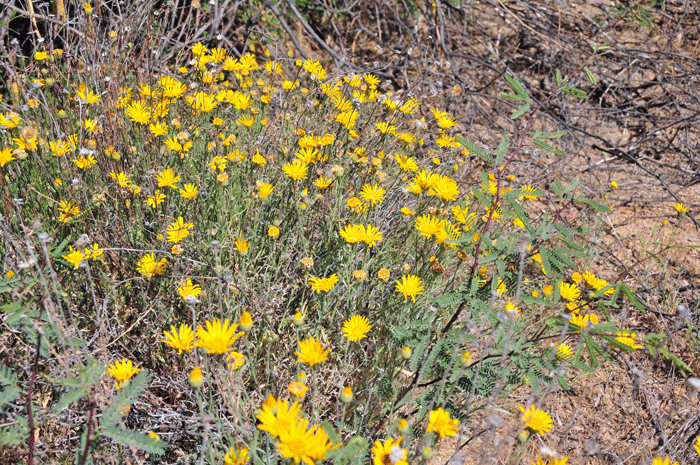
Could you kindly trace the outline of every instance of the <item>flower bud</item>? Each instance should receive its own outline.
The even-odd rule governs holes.
[[[405,360],[409,360],[410,359],[412,355],[412,351],[410,347],[406,346],[404,346],[401,350],[401,355]]]
[[[346,403],[346,404],[351,402],[353,398],[352,388],[350,386],[346,386],[341,392],[340,397],[341,402]]]
[[[188,381],[191,387],[196,389],[202,386],[203,382],[203,376],[201,371],[201,367],[197,366],[190,373]]]

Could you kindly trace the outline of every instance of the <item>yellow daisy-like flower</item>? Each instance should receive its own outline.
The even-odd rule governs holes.
[[[13,155],[13,154],[12,150],[8,147],[4,147],[0,153],[0,167],[4,167],[5,165],[11,161],[16,159]]]
[[[156,178],[158,182],[158,187],[165,187],[178,188],[174,185],[180,181],[180,175],[176,176],[172,169],[167,169],[162,172],[156,175]]]
[[[308,390],[308,386],[302,382],[296,381],[288,385],[290,393],[294,396],[300,399],[304,398]]]
[[[240,237],[235,241],[235,245],[239,253],[244,254],[246,254],[249,249],[249,244],[247,240],[244,238]]]
[[[683,215],[689,212],[689,206],[683,203],[678,202],[674,206],[679,215]]]
[[[335,285],[338,281],[338,277],[336,273],[327,278],[312,277],[308,280],[312,290],[318,292],[329,292]]]
[[[260,185],[259,190],[257,194],[258,197],[263,199],[268,197],[272,192],[274,190],[274,186],[272,184],[268,183],[264,183]]]
[[[397,440],[389,437],[383,444],[379,441],[375,442],[371,450],[373,457],[373,465],[408,465],[407,458],[407,451],[400,447],[402,437]]]
[[[415,296],[423,293],[424,287],[421,280],[417,276],[411,275],[403,275],[400,281],[396,280],[396,292],[403,294],[403,295],[406,300],[410,296],[415,303]]]
[[[671,462],[671,458],[669,457],[668,457],[664,459],[660,457],[655,457],[653,460],[652,465],[678,465],[678,461]]]
[[[188,296],[193,295],[191,296],[197,297],[202,291],[200,286],[192,283],[191,279],[187,279],[181,286],[177,288],[178,293],[180,294],[182,298],[186,301]]]
[[[325,349],[320,340],[316,340],[312,337],[310,337],[305,340],[299,342],[299,349],[301,350],[294,353],[299,357],[297,362],[306,363],[312,366],[327,360],[330,349]]]
[[[630,332],[628,328],[623,328],[622,331],[616,333],[616,340],[634,349],[639,349],[643,347],[640,345],[636,344],[637,338],[637,334]]]
[[[700,436],[698,436],[694,445],[695,446],[693,446],[697,453],[700,454]]]
[[[119,389],[127,385],[129,380],[135,375],[141,371],[139,368],[134,366],[131,360],[122,359],[122,361],[116,361],[108,367],[107,374],[116,380],[116,389]]]
[[[182,197],[188,200],[192,200],[198,196],[198,187],[194,184],[189,183],[191,184],[185,184],[183,189],[180,189],[179,192]]]
[[[360,196],[364,202],[368,203],[373,207],[377,203],[382,203],[384,199],[385,189],[381,188],[376,184],[372,185],[366,184],[361,188]]]
[[[170,224],[167,228],[167,240],[173,243],[177,243],[188,237],[191,233],[190,229],[194,227],[192,222],[184,223],[183,217],[179,217],[178,220]]]
[[[271,396],[269,396],[262,408],[258,410],[256,417],[260,422],[258,429],[269,432],[274,437],[278,437],[284,432],[289,431],[292,426],[296,421],[299,416],[301,408],[299,404],[295,402],[290,406],[288,401],[282,401]]]
[[[283,164],[283,172],[290,178],[296,181],[306,179],[307,175],[308,168],[308,164],[303,162],[300,160],[295,160],[291,163]]]
[[[72,264],[73,264],[76,269],[79,268],[79,263],[86,258],[81,251],[72,250],[72,246],[69,246],[71,251],[68,255],[62,255],[62,259],[63,258]]]
[[[281,433],[277,444],[278,450],[282,457],[292,459],[296,465],[303,461],[307,465],[314,465],[316,459],[320,461],[324,459],[327,451],[332,445],[328,440],[327,434],[321,429],[315,426],[309,428],[307,419],[300,419],[294,422],[288,430]]]
[[[579,299],[581,292],[579,288],[575,284],[571,284],[560,282],[559,284],[561,296],[564,300],[574,301]]]
[[[560,360],[568,360],[573,358],[574,354],[572,348],[568,344],[562,343],[557,346],[556,354],[556,358]]]
[[[355,315],[344,322],[342,330],[346,338],[350,341],[358,341],[366,337],[366,333],[370,331],[372,327],[368,320],[365,316]]]
[[[532,404],[528,409],[518,406],[518,407],[523,413],[521,421],[525,424],[524,427],[532,431],[543,435],[552,430],[552,419],[550,415],[544,411],[538,409]]]
[[[250,461],[249,451],[250,450],[246,448],[236,449],[234,447],[230,447],[224,458],[226,465],[243,465],[249,461]]]
[[[164,258],[157,262],[155,260],[155,255],[152,253],[150,253],[141,258],[137,264],[137,269],[141,275],[149,279],[154,276],[163,274],[166,266],[167,260]]]
[[[194,346],[194,333],[188,324],[181,324],[178,332],[175,327],[171,324],[171,332],[164,331],[163,334],[166,339],[162,340],[162,342],[178,350],[178,354],[182,354],[183,351],[190,351]]]
[[[426,432],[436,432],[441,438],[453,436],[457,435],[459,420],[450,418],[449,412],[448,412],[439,407],[439,409],[431,411],[429,415],[429,422]]]
[[[196,333],[198,339],[195,343],[195,346],[204,348],[210,354],[222,354],[228,352],[237,339],[243,335],[243,332],[235,333],[238,327],[237,323],[230,324],[228,318],[222,323],[219,319],[215,318],[212,322],[205,321],[206,329],[199,326]]]
[[[276,238],[280,233],[279,228],[278,228],[275,226],[271,226],[268,230],[268,236],[272,238]]]

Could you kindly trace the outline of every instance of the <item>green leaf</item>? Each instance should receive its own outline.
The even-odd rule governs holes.
[[[526,100],[524,97],[503,92],[499,92],[499,94],[502,98],[513,101],[522,101]]]
[[[594,85],[598,84],[597,83],[597,81],[595,77],[591,71],[586,67],[583,68],[583,69],[586,76],[590,82]]]
[[[496,163],[500,164],[505,157],[507,152],[509,141],[508,137],[504,134],[502,137],[497,150]]]
[[[451,292],[440,295],[431,301],[436,305],[441,308],[448,308],[453,307],[460,304],[464,300],[463,296],[461,292]]]
[[[421,368],[425,377],[429,377],[431,369],[439,353],[442,348],[445,338],[439,338],[431,350],[426,360],[424,368]]]
[[[563,93],[572,96],[576,98],[583,99],[587,98],[587,93],[584,91],[574,87],[566,86],[561,89]]]
[[[514,120],[518,118],[527,112],[531,109],[529,103],[526,103],[513,113],[510,117],[510,118]]]
[[[535,139],[533,139],[532,142],[539,147],[551,153],[561,156],[565,156],[566,154],[565,152],[559,149],[555,148],[549,144],[541,140]]]
[[[106,428],[102,431],[102,435],[124,445],[137,448],[151,454],[163,454],[167,445],[165,442],[159,439],[155,439],[146,434],[136,431],[114,426]]]
[[[322,425],[323,430],[325,431],[329,438],[332,443],[337,444],[341,441],[334,429],[331,423],[327,421],[325,421]]]
[[[575,199],[575,200],[583,203],[603,213],[610,213],[610,208],[598,202],[582,197],[578,198]]]
[[[461,136],[457,135],[456,139],[460,144],[466,148],[471,152],[475,153],[481,158],[490,163],[494,162],[493,156],[491,155],[483,149],[469,142]]]
[[[554,303],[548,300],[547,300],[527,294],[521,294],[520,299],[524,302],[531,305],[540,305],[548,307],[553,307]]]
[[[644,306],[635,295],[628,287],[623,284],[618,284],[620,291],[638,310],[644,314],[647,312]]]
[[[517,78],[506,73],[504,76],[505,79],[508,83],[516,92],[518,94],[523,97],[529,102],[530,100],[529,96],[524,88],[520,82]]]
[[[85,389],[75,389],[77,390],[70,391],[61,396],[58,402],[53,406],[53,410],[58,413],[65,407],[77,401],[82,398],[85,394]]]

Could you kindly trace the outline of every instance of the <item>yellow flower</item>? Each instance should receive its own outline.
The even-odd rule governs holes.
[[[689,206],[683,203],[676,203],[674,206],[679,215],[683,215],[689,212]]]
[[[236,370],[240,368],[245,362],[245,357],[234,349],[227,357],[226,360],[227,360],[229,369]]]
[[[189,384],[194,388],[200,387],[203,383],[203,375],[201,371],[201,366],[196,366],[198,367],[193,368],[190,373],[188,379]]]
[[[158,182],[158,187],[165,187],[178,188],[174,185],[180,181],[180,176],[175,175],[172,169],[167,169],[155,176]]]
[[[79,263],[86,258],[82,252],[73,250],[72,246],[68,246],[71,252],[66,255],[62,255],[62,259],[63,258],[75,266],[76,269],[79,268]]]
[[[235,245],[239,253],[244,254],[246,254],[249,249],[249,244],[247,240],[244,238],[240,237],[235,241]]]
[[[305,180],[307,176],[308,164],[303,162],[300,160],[295,160],[290,163],[283,165],[283,172],[290,178],[296,181]]]
[[[299,416],[301,408],[296,401],[290,406],[287,401],[275,400],[273,396],[269,396],[262,408],[258,410],[256,417],[260,422],[258,429],[269,432],[274,437],[278,437],[284,432],[288,431],[297,420]]]
[[[121,361],[116,361],[108,367],[107,374],[114,378],[116,381],[116,390],[127,385],[129,380],[136,374],[140,372],[141,370],[133,365],[132,361],[124,359]]]
[[[150,196],[147,196],[147,200],[144,202],[146,203],[153,208],[155,208],[163,203],[166,197],[161,191],[157,190],[156,190],[154,194]]]
[[[157,262],[155,260],[155,255],[152,253],[150,253],[141,258],[137,264],[137,269],[141,275],[149,279],[156,275],[160,275],[164,273],[167,260],[164,258]]]
[[[16,159],[13,155],[13,153],[11,149],[7,147],[3,148],[0,152],[0,167],[4,167],[5,165],[11,161]]]
[[[191,233],[190,229],[194,227],[193,223],[184,223],[183,217],[179,217],[176,221],[168,225],[166,232],[168,241],[176,244],[181,241],[188,237]]]
[[[428,196],[436,196],[440,197],[443,201],[454,201],[460,193],[456,182],[450,178],[445,176],[440,176],[433,186],[428,192]]]
[[[86,104],[90,104],[95,103],[99,101],[100,97],[92,92],[88,89],[86,87],[84,83],[81,83],[78,90],[76,94],[76,99],[80,101],[81,103]]]
[[[573,358],[574,354],[572,348],[568,345],[564,343],[557,345],[556,356],[556,358],[560,360],[567,360]]]
[[[272,238],[276,238],[280,233],[279,229],[275,226],[270,226],[268,230],[268,236]]]
[[[182,298],[186,301],[188,296],[192,295],[196,298],[202,291],[200,286],[192,283],[191,279],[187,279],[181,286],[177,288],[178,293],[180,294]]]
[[[296,381],[288,385],[291,394],[296,397],[300,399],[304,398],[308,390],[308,386],[302,382]]]
[[[392,438],[387,438],[383,445],[378,439],[372,447],[371,452],[373,455],[373,465],[408,465],[407,458],[407,451],[400,447],[402,438],[395,440]]]
[[[581,329],[585,328],[589,325],[589,321],[592,325],[598,324],[598,319],[596,315],[594,314],[579,315],[575,314],[571,316],[570,323],[576,326]]]
[[[180,189],[179,192],[182,197],[188,200],[191,200],[197,197],[198,193],[198,187],[194,184],[185,184],[184,189]]]
[[[327,360],[330,349],[325,349],[320,340],[316,341],[313,337],[310,337],[305,340],[299,342],[299,349],[301,350],[294,353],[299,357],[297,362],[306,363],[312,366]]]
[[[364,279],[366,276],[366,272],[363,270],[354,270],[352,274],[355,279],[360,280]]]
[[[694,446],[693,446],[697,453],[700,454],[700,437],[699,435],[696,439]]]
[[[135,101],[130,104],[125,111],[126,115],[130,117],[131,121],[133,121],[143,125],[149,124],[151,120],[151,114],[148,108],[147,103],[143,100],[138,100],[140,101]]]
[[[163,331],[165,339],[160,341],[178,350],[178,354],[182,354],[182,351],[190,351],[194,346],[194,334],[191,327],[186,324],[181,324],[178,332],[175,327],[171,324],[171,332]]]
[[[429,432],[436,432],[441,438],[453,436],[457,435],[459,421],[456,419],[451,419],[449,413],[441,408],[431,411],[429,415],[429,424],[426,431]]]
[[[338,281],[338,277],[337,274],[332,274],[329,278],[325,278],[313,277],[309,278],[309,282],[312,290],[318,292],[329,292],[335,285]]]
[[[46,52],[36,52],[34,56],[34,59],[38,61],[42,61],[48,59],[48,53]]]
[[[528,409],[518,406],[518,407],[523,413],[521,420],[524,424],[524,427],[532,431],[543,435],[552,430],[552,419],[550,415],[544,411],[538,409],[532,404]]]
[[[566,300],[573,301],[577,300],[580,296],[581,291],[575,284],[571,284],[560,282],[559,285],[562,298]]]
[[[367,318],[367,317],[359,315],[354,315],[343,323],[342,330],[348,341],[358,341],[366,337],[366,333],[370,331],[372,327]]]
[[[390,270],[386,269],[388,268],[383,268],[378,271],[377,276],[380,280],[385,281],[387,281],[390,276]]]
[[[226,465],[243,465],[249,461],[250,462],[249,449],[245,448],[238,449],[238,450],[231,446],[224,458]]]
[[[360,193],[360,197],[367,203],[368,203],[373,207],[377,202],[381,204],[384,199],[385,189],[381,188],[376,184],[372,185],[366,183],[362,188]]]
[[[415,303],[415,296],[422,294],[424,287],[421,280],[417,276],[411,275],[403,275],[401,281],[402,282],[396,281],[396,292],[402,293],[406,300],[410,296]]]
[[[636,344],[637,336],[635,333],[630,332],[628,328],[623,328],[622,331],[616,333],[616,340],[623,344],[628,346],[633,349],[639,349],[643,346]]]
[[[222,354],[228,352],[237,339],[245,333],[235,333],[238,327],[237,323],[230,324],[228,318],[222,323],[219,319],[215,318],[212,322],[205,321],[206,329],[198,325],[196,334],[198,339],[195,343],[195,346],[204,348],[210,354]]]
[[[669,457],[668,457],[664,459],[660,457],[655,457],[653,460],[652,465],[678,465],[678,462],[674,461],[675,462],[671,462],[671,458]]]
[[[240,329],[245,332],[248,332],[251,328],[253,324],[252,316],[251,315],[248,311],[244,311],[239,320]]]
[[[330,186],[334,180],[333,178],[324,178],[323,176],[319,176],[314,182],[314,185],[319,188],[322,192]]]
[[[269,183],[264,183],[260,185],[258,194],[257,194],[259,198],[266,198],[271,194],[274,189],[273,185]]]
[[[444,231],[445,221],[431,215],[426,214],[416,218],[415,223],[416,228],[422,235],[429,239],[434,235],[437,236],[443,231]]]

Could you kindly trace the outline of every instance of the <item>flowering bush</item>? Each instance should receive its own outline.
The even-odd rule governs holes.
[[[272,59],[270,51],[236,57],[226,50],[197,43],[187,52],[190,65],[144,76],[126,73],[101,83],[69,70],[67,58],[50,46],[36,54],[26,76],[34,83],[28,91],[12,81],[0,125],[5,280],[0,284],[6,325],[48,366],[43,387],[57,395],[44,420],[70,407],[88,411],[82,437],[71,446],[80,462],[100,454],[100,442],[129,445],[153,454],[181,453],[214,463],[241,464],[273,455],[294,463],[345,462],[370,453],[376,465],[430,459],[432,448],[445,436],[469,442],[474,434],[468,426],[478,411],[500,408],[502,399],[519,389],[527,405],[510,411],[522,439],[553,430],[551,415],[535,406],[556,382],[564,387],[572,373],[596,371],[600,360],[642,347],[636,333],[618,327],[608,314],[621,289],[583,268],[582,227],[561,220],[572,206],[605,212],[607,206],[575,194],[576,184],[553,183],[547,213],[539,216],[531,205],[546,193],[507,171],[516,153],[505,136],[494,155],[457,134],[455,118],[440,108],[437,98],[393,94],[372,74],[336,75],[314,60]],[[193,406],[195,446],[180,448],[167,425],[127,421],[131,408],[156,377]],[[20,380],[10,365],[2,365],[3,407],[26,394],[28,420],[1,431],[2,444],[33,451],[37,425],[32,398],[37,361],[30,381]],[[532,143],[558,154],[553,142],[561,133],[535,133]],[[517,94],[503,94],[529,108],[530,99],[516,78],[506,79]],[[552,96],[562,92],[582,96],[559,77]],[[105,387],[103,374],[117,381]]]

